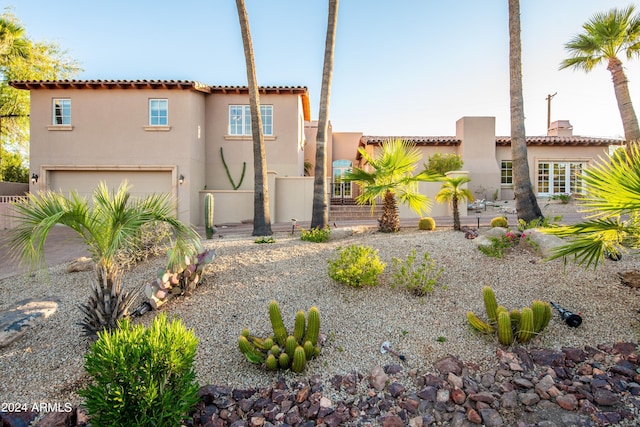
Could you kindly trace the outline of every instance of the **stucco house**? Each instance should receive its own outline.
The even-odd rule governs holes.
[[[66,192],[73,190],[85,195],[90,194],[100,180],[114,188],[127,178],[134,196],[162,192],[175,196],[178,219],[197,225],[202,224],[204,194],[213,192],[215,199],[215,222],[219,224],[251,220],[253,216],[253,158],[248,88],[233,86],[211,86],[193,81],[167,80],[65,80],[61,81],[11,81],[12,87],[31,91],[31,131],[30,164],[32,179],[30,191],[49,189]],[[305,162],[314,163],[317,122],[312,121],[307,87],[269,86],[259,88],[268,170],[271,222],[287,222],[294,218],[303,221],[311,219],[314,177],[305,176]],[[424,162],[435,152],[458,154],[463,158],[465,171],[472,180],[469,186],[478,198],[513,199],[510,138],[495,136],[495,117],[464,117],[456,122],[456,136],[402,137],[415,143],[423,153]],[[557,121],[546,136],[527,138],[529,165],[535,190],[540,196],[577,191],[579,184],[576,175],[620,140],[574,136],[568,121]],[[357,189],[340,182],[339,177],[353,166],[362,166],[358,146],[374,152],[387,137],[366,136],[359,132],[333,132],[330,126],[327,138],[328,188],[333,201],[343,203],[357,194]],[[426,184],[420,190],[431,197],[439,188],[439,184]],[[448,207],[434,205],[431,215],[448,215]],[[416,217],[415,213],[402,208],[400,217]]]

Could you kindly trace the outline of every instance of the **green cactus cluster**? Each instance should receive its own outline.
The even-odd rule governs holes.
[[[525,307],[521,309],[513,309],[510,311],[505,307],[498,304],[493,289],[486,285],[483,289],[483,296],[485,308],[487,313],[488,321],[481,320],[476,314],[471,311],[467,311],[467,319],[470,325],[476,330],[482,333],[491,335],[496,334],[500,344],[507,346],[511,345],[516,341],[520,343],[527,343],[535,336],[543,331],[548,324],[552,316],[551,306],[548,302],[544,302],[540,300],[534,300],[531,307]]]
[[[269,303],[269,313],[273,334],[265,338],[261,338],[251,335],[249,330],[245,328],[238,339],[238,347],[250,363],[262,365],[268,370],[273,371],[280,369],[290,369],[295,373],[304,371],[307,361],[319,355],[320,351],[318,340],[320,325],[320,316],[317,307],[311,307],[306,315],[301,309],[296,313],[293,331],[290,335],[284,325],[278,303],[274,300]]]

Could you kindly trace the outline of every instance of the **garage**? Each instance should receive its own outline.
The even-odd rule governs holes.
[[[134,170],[48,170],[46,188],[56,191],[61,191],[67,195],[73,189],[81,196],[90,197],[100,181],[105,181],[109,189],[115,191],[123,181],[127,180],[130,187],[129,191],[133,197],[142,197],[156,193],[165,193],[172,194],[172,170]]]

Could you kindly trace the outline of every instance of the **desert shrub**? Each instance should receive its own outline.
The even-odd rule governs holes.
[[[116,257],[118,264],[129,267],[153,257],[166,254],[171,245],[171,230],[169,225],[165,223],[153,222],[143,225],[140,229],[118,252]]]
[[[332,279],[347,285],[355,287],[370,286],[374,286],[378,284],[378,276],[384,271],[385,265],[380,259],[377,251],[369,247],[354,244],[346,247],[340,247],[336,249],[336,254],[328,260],[329,267],[328,274]]]
[[[319,228],[313,228],[309,230],[301,229],[301,240],[305,241],[309,241],[317,243],[321,243],[328,242],[330,237],[330,229],[327,225],[327,227],[323,229]]]
[[[254,243],[259,244],[266,244],[275,243],[276,241],[272,236],[268,236],[268,237],[263,236],[255,239]]]
[[[557,193],[559,194],[554,194],[549,198],[552,200],[557,200],[561,202],[563,204],[567,204],[571,201],[572,197],[572,193]]]
[[[426,230],[431,231],[435,230],[436,226],[435,220],[431,217],[420,218],[418,225],[419,230]]]
[[[500,237],[490,237],[489,239],[491,243],[490,245],[482,245],[478,246],[479,250],[488,256],[499,258],[501,258],[510,250],[517,247],[522,243],[527,243],[526,247],[535,251],[538,249],[538,245],[532,240],[529,234],[508,231]]]
[[[496,217],[491,220],[490,225],[492,227],[498,227],[507,228],[508,226],[508,221],[505,217],[499,216],[501,217]]]
[[[100,332],[99,337],[85,356],[85,370],[91,378],[90,384],[78,393],[86,399],[84,404],[90,417],[92,426],[176,426],[198,401],[197,392],[199,388],[193,366],[198,341],[193,332],[185,329],[180,320],[168,321],[164,313],[155,318],[151,326],[147,329],[142,325],[132,326],[127,319],[120,322],[120,327],[110,332]]]
[[[522,219],[518,219],[518,230],[523,231],[528,229],[539,228],[548,228],[557,227],[559,222],[563,219],[561,215],[555,216],[547,216],[543,218],[537,218],[529,222],[527,222]]]
[[[418,265],[415,263],[417,256],[414,248],[404,261],[398,258],[392,258],[394,269],[393,277],[394,285],[403,286],[412,293],[418,296],[422,296],[433,291],[438,279],[443,272],[443,268],[436,268],[435,262],[430,256],[428,252],[424,253],[422,262]]]

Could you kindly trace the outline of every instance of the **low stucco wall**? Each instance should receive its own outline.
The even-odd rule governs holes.
[[[0,183],[0,195],[5,196],[12,196],[16,195],[21,196],[26,194],[29,190],[29,185],[30,184],[26,183],[1,182]]]

